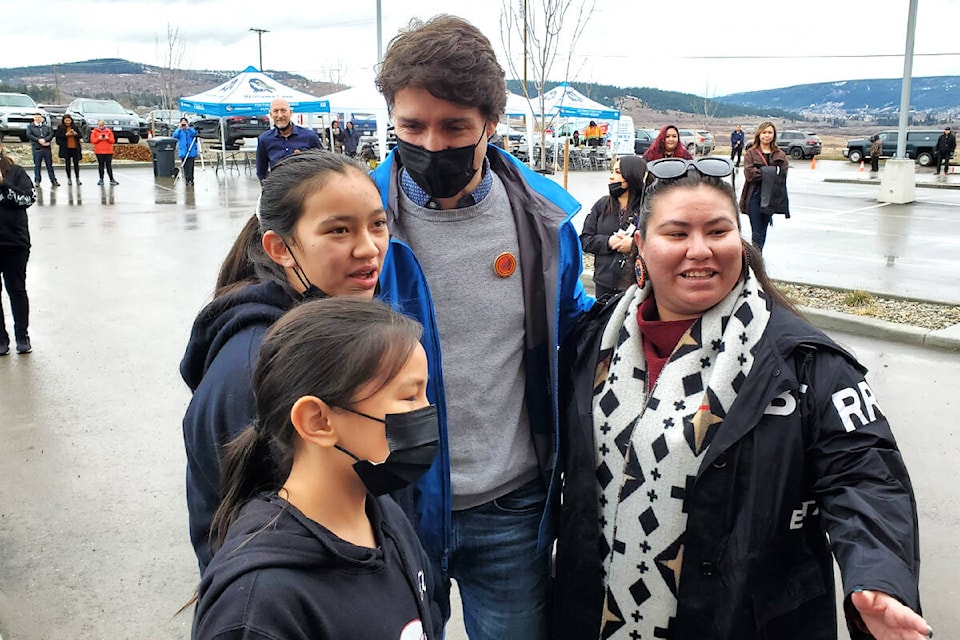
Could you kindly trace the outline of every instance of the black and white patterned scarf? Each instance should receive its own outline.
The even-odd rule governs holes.
[[[691,326],[678,343],[651,391],[644,393],[647,374],[641,334],[636,320],[638,307],[650,292],[650,286],[629,288],[605,328],[595,382],[593,407],[597,471],[601,492],[600,519],[606,593],[600,639],[668,638],[676,608],[687,516],[684,507],[684,493],[696,475],[702,457],[719,429],[754,361],[753,352],[770,319],[767,300],[752,274]]]

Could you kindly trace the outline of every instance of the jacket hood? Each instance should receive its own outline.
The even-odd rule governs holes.
[[[233,583],[250,573],[266,569],[291,569],[307,571],[342,567],[354,573],[374,572],[384,567],[384,553],[379,549],[368,549],[355,546],[338,538],[320,525],[306,517],[295,507],[273,494],[264,494],[247,503],[233,524],[222,548],[217,551],[211,564],[204,573],[204,581],[210,580],[210,584],[202,586],[201,591],[208,591],[212,594],[223,592]],[[380,502],[368,495],[367,512],[379,540],[383,535],[383,520]]]
[[[186,350],[180,365],[181,376],[192,391],[196,390],[207,370],[221,349],[230,338],[251,325],[271,325],[296,303],[287,291],[275,282],[262,282],[249,285],[214,300],[199,313],[194,323]]]

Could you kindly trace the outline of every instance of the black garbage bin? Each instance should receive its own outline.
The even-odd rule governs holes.
[[[177,142],[175,138],[171,137],[155,137],[148,140],[148,143],[151,150],[154,175],[158,177],[173,177]]]

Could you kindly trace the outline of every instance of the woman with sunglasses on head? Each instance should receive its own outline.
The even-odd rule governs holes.
[[[595,295],[598,299],[610,294],[622,291],[629,285],[628,279],[633,270],[632,262],[628,258],[633,246],[633,232],[642,197],[646,163],[643,159],[635,156],[621,156],[614,161],[609,180],[609,195],[600,198],[593,206],[584,223],[580,238],[583,251],[594,255],[594,273]]]
[[[213,300],[197,316],[180,368],[181,376],[194,394],[182,422],[187,459],[186,489],[191,540],[202,572],[211,559],[210,522],[223,495],[219,484],[224,445],[250,423],[255,410],[251,379],[254,360],[265,332],[281,315],[302,300],[314,297],[345,296],[372,299],[389,242],[386,218],[378,192],[365,170],[345,156],[326,151],[312,150],[283,158],[264,181],[256,215],[250,217],[220,268]]]
[[[226,448],[223,478],[224,498],[212,523],[219,549],[204,574],[198,590],[192,639],[342,640],[376,638],[423,640],[437,636],[442,618],[434,613],[429,562],[413,528],[399,507],[384,494],[404,488],[429,469],[437,451],[439,438],[436,407],[427,402],[427,357],[420,343],[421,325],[376,301],[341,298],[308,301],[287,313],[265,334],[252,380],[257,416]]]
[[[764,246],[768,228],[772,223],[773,212],[784,213],[789,217],[787,210],[780,210],[775,202],[769,202],[763,207],[761,200],[764,179],[770,183],[767,188],[771,192],[782,190],[779,195],[786,198],[786,176],[789,163],[786,155],[776,144],[776,128],[772,122],[763,122],[757,128],[752,144],[744,154],[744,182],[739,203],[741,212],[746,212],[750,221],[752,242],[761,252]],[[764,167],[772,168],[765,172]]]
[[[560,370],[570,372],[560,386],[564,481],[556,554],[554,638],[796,639],[837,638],[832,549],[843,576],[844,609],[851,638],[923,638],[929,630],[919,612],[917,516],[909,477],[884,414],[854,357],[805,321],[767,278],[759,251],[741,237],[736,197],[726,178],[734,169],[729,159],[713,156],[697,160],[665,159],[647,165],[656,181],[646,190],[635,239],[638,249],[635,285],[585,314],[561,351]]]

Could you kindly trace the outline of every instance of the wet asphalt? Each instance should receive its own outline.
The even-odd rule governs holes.
[[[30,210],[33,249],[28,271],[34,353],[0,358],[0,613],[0,635],[6,640],[188,638],[189,615],[174,615],[196,588],[196,566],[188,540],[183,485],[184,458],[180,423],[189,395],[176,370],[195,314],[210,298],[219,263],[250,214],[259,190],[257,179],[240,164],[228,174],[198,165],[196,187],[153,176],[149,166],[117,164],[115,187],[97,187],[95,170],[83,169],[83,186],[41,187],[39,202]],[[960,213],[960,190],[919,188],[915,205],[877,205],[877,186],[866,183],[851,164],[820,162],[813,172],[798,162],[789,180],[794,218],[774,224],[765,254],[775,277],[960,303],[960,233],[955,222]],[[870,383],[894,427],[913,475],[921,517],[924,609],[934,628],[946,635],[960,629],[955,576],[960,554],[954,535],[960,519],[960,493],[955,484],[957,389],[960,384],[960,354],[838,333],[871,368]],[[572,173],[567,187],[587,208],[606,191],[606,173]],[[823,175],[851,176],[855,184],[822,183]],[[454,640],[466,638],[457,620],[447,634]]]

